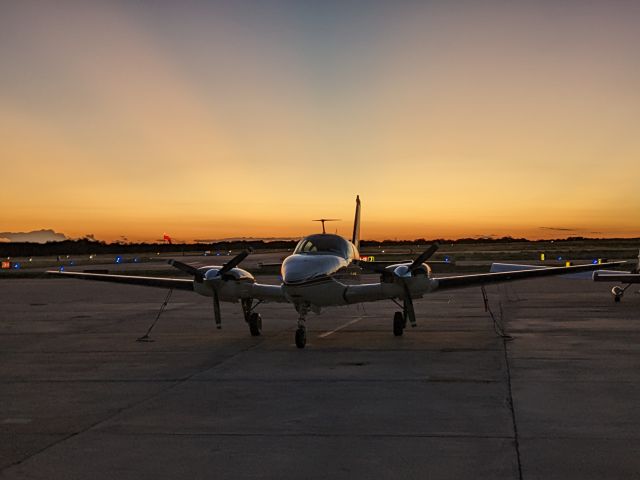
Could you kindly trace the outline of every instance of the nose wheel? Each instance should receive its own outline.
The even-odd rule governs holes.
[[[297,325],[297,329],[295,335],[295,343],[298,348],[301,349],[305,348],[306,344],[306,327],[305,323],[306,319],[306,315],[309,309],[309,304],[301,304],[296,306],[299,314]]]
[[[306,328],[302,326],[297,329],[295,335],[295,343],[297,347],[301,349],[305,347],[306,345]]]

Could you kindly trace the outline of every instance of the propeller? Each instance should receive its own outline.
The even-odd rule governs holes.
[[[224,264],[222,268],[218,272],[218,276],[222,277],[223,275],[227,273],[238,265],[253,251],[249,248],[234,257],[228,262]]]
[[[416,321],[415,312],[407,279],[411,277],[413,272],[417,269],[437,251],[439,247],[435,242],[409,265],[400,265],[394,269],[394,275],[401,280],[401,284],[403,288],[404,296],[404,311],[413,328],[416,326]]]
[[[411,277],[413,272],[417,269],[437,251],[439,247],[437,244],[432,244],[429,248],[415,259],[411,264],[407,265],[406,264],[398,265],[393,271],[394,275],[401,278]]]
[[[175,260],[169,260],[169,264],[186,273],[193,275],[196,282],[201,283],[205,281],[210,282],[213,293],[213,303],[215,323],[217,328],[221,330],[221,313],[219,296],[218,291],[218,287],[214,282],[223,281],[223,276],[237,266],[251,253],[252,249],[249,248],[234,257],[226,263],[217,271],[215,275],[205,278],[204,274],[202,270],[191,265]]]
[[[182,271],[189,274],[193,275],[196,281],[201,282],[203,281],[204,277],[203,273],[197,268],[193,266],[176,260],[170,259],[169,264]]]
[[[413,272],[413,271],[419,267],[435,253],[439,248],[438,244],[433,243],[428,249],[415,259],[409,267],[409,271]]]

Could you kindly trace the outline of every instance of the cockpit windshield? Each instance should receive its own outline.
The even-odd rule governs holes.
[[[311,235],[300,240],[293,253],[296,254],[321,254],[338,255],[346,259],[350,258],[350,246],[348,242],[338,235],[326,234],[317,234],[315,235]]]

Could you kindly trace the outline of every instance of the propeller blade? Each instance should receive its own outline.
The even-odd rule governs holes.
[[[222,267],[218,273],[219,276],[222,276],[228,272],[233,268],[234,268],[239,264],[251,253],[251,248],[242,252],[234,257]]]
[[[410,323],[412,327],[416,327],[416,322],[415,311],[412,300],[410,290],[406,282],[403,279],[402,283],[404,292],[404,309],[406,312]]]
[[[221,314],[219,298],[217,290],[214,287],[213,292],[213,299],[214,315],[216,326],[217,329],[221,329]]]
[[[197,268],[193,266],[176,260],[170,259],[168,263],[174,267],[186,273],[193,275],[197,281],[202,281],[204,275]]]
[[[409,267],[409,271],[413,271],[421,265],[427,260],[438,250],[439,246],[436,244],[432,244],[429,248],[413,261],[413,262]]]

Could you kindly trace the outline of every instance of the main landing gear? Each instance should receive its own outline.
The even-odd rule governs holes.
[[[394,315],[393,322],[393,332],[394,336],[403,336],[403,331],[406,325],[406,320],[402,312],[397,311]]]
[[[402,336],[407,324],[408,319],[412,327],[416,327],[416,320],[414,307],[410,295],[407,295],[403,301],[402,308],[404,310],[395,312],[393,320],[393,334],[397,337]],[[397,305],[400,306],[398,302],[394,300]]]
[[[250,334],[253,336],[260,336],[262,329],[262,320],[261,315],[253,310],[260,302],[256,303],[256,305],[253,305],[253,299],[242,299],[241,302],[244,315],[246,321],[249,327]]]

